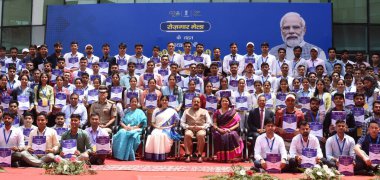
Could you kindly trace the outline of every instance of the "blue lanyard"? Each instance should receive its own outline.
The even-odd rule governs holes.
[[[94,143],[96,143],[96,139],[99,134],[99,131],[97,130],[95,138],[93,136],[92,129],[91,132],[91,136]]]
[[[300,140],[303,148],[305,148],[305,147],[302,140],[303,137],[300,135]],[[309,139],[308,139],[306,148],[310,147],[309,146]]]
[[[296,61],[293,60],[293,70],[294,72],[295,68],[300,60]]]
[[[344,146],[345,146],[346,139],[343,140],[343,144],[341,148],[340,145],[338,138],[338,135],[336,135],[336,140],[340,153],[340,155],[343,155]],[[379,138],[378,139],[379,141]]]
[[[266,82],[269,78],[269,75],[265,80],[264,82],[264,76],[262,76],[262,83]]]
[[[6,143],[7,144],[8,144],[10,137],[12,133],[12,130],[10,130],[10,132],[7,138],[6,139],[5,131],[5,127],[3,130],[4,139]]]
[[[46,91],[48,90],[44,89],[45,90],[41,89],[42,94],[46,97],[44,98],[47,98],[47,94],[46,93],[48,92]],[[46,87],[45,86],[45,88],[46,88]]]
[[[310,112],[310,115],[312,119],[312,122],[317,122],[315,121],[319,120],[319,111],[318,111],[316,116],[315,119],[312,112]]]
[[[9,85],[11,90],[13,90],[14,84],[13,82],[13,84],[8,81],[8,85]]]
[[[266,136],[266,138],[267,144],[270,150],[270,152],[272,152],[275,140],[275,137],[273,140],[271,146],[268,139]]]

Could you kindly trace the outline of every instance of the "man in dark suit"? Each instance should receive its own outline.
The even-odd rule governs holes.
[[[252,152],[253,150],[255,145],[256,139],[259,135],[265,133],[265,130],[264,121],[270,120],[274,120],[274,113],[271,111],[265,108],[266,103],[266,99],[263,93],[258,98],[258,105],[259,107],[254,109],[249,112],[248,121],[247,119],[248,131],[248,137],[253,137],[252,146]]]

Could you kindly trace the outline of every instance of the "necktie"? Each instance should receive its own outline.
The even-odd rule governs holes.
[[[263,129],[264,121],[263,109],[260,109],[260,119],[261,125],[261,129]]]

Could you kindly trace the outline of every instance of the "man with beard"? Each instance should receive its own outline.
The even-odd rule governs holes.
[[[235,63],[234,62],[238,64],[238,74],[241,75],[244,69],[244,60],[243,56],[237,53],[238,51],[237,43],[234,42],[230,44],[230,54],[224,56],[222,63],[223,61],[223,72],[227,74],[227,75],[231,75],[230,68],[231,64]]]
[[[3,136],[0,135],[0,147],[5,148],[10,148],[11,150],[11,162],[13,167],[19,167],[19,163],[18,163],[21,159],[21,153],[24,149],[25,147],[24,136],[22,132],[19,128],[12,126],[14,118],[13,117],[10,113],[6,112],[3,115],[3,117],[4,127],[0,128],[0,131],[3,132]]]
[[[175,46],[174,42],[168,42],[167,45],[167,54],[169,57],[169,64],[170,64],[174,63],[179,64],[180,59],[181,55],[175,52]]]
[[[16,69],[16,71],[18,74],[21,70],[21,60],[17,57],[18,51],[17,47],[12,47],[10,48],[10,52],[11,56],[5,61],[5,67],[8,68],[13,65]],[[8,72],[7,70],[6,68],[6,72]]]
[[[293,48],[293,51],[294,57],[291,61],[289,58],[290,63],[289,66],[289,75],[293,77],[297,77],[297,73],[299,68],[299,66],[304,66],[305,70],[306,70],[307,64],[307,63],[305,59],[301,57],[302,52],[302,48],[299,46],[297,46]],[[304,71],[305,72],[304,76],[305,74],[306,76],[306,71]]]
[[[301,56],[301,57],[305,59],[309,59],[310,58],[310,54],[309,53],[312,47],[316,47],[315,45],[309,43],[304,41],[304,37],[306,32],[306,23],[302,16],[301,15],[295,12],[287,12],[281,19],[280,23],[280,27],[282,39],[284,42],[284,44],[278,45],[271,49],[269,53],[274,55],[278,58],[278,49],[281,48],[285,48],[288,53],[292,51],[294,47],[299,46],[304,50]],[[317,49],[320,52],[318,58],[323,59],[321,60],[326,60],[326,55],[324,51],[320,48],[318,46]],[[287,53],[286,59],[292,59],[294,58],[293,54],[289,53],[288,55]]]
[[[289,144],[294,137],[298,134],[300,133],[299,128],[299,123],[303,121],[304,121],[304,115],[301,110],[295,107],[296,99],[295,95],[293,93],[289,93],[286,97],[285,99],[285,103],[286,107],[282,109],[278,109],[275,113],[275,125],[277,126],[276,131],[276,133],[282,137],[284,138],[286,148],[287,147],[289,147]],[[294,126],[291,128],[292,124]]]
[[[86,55],[85,58],[87,58],[88,62],[88,63],[92,64],[94,62],[99,62],[99,57],[94,55],[93,52],[93,46],[91,44],[87,44],[85,47],[85,51]]]
[[[59,144],[57,132],[53,129],[47,126],[48,121],[46,113],[41,113],[37,115],[37,124],[38,128],[33,130],[30,132],[29,137],[28,144],[26,148],[27,150],[22,152],[22,157],[25,162],[30,165],[34,167],[40,167],[43,165],[54,161],[54,154],[57,154],[59,149]],[[33,137],[39,137],[37,136],[41,137],[41,136],[45,138],[46,147],[46,149],[43,156],[41,152],[37,154],[35,154],[37,150],[38,149],[33,149],[32,143],[33,141]]]
[[[364,123],[367,122],[366,119],[372,116],[372,112],[371,112],[364,108],[365,102],[365,95],[360,93],[355,93],[354,96],[354,107],[351,109],[353,113],[356,122],[357,130],[357,138],[360,138],[363,134],[365,135],[367,130],[368,124]],[[361,123],[358,123],[359,122]]]
[[[292,167],[292,171],[294,172],[298,172],[298,168],[296,167],[300,167],[303,158],[302,151],[307,148],[312,149],[317,151],[317,154],[315,158],[315,164],[317,164],[321,163],[323,159],[323,155],[320,146],[319,142],[317,137],[311,134],[310,133],[310,127],[308,122],[304,121],[303,120],[300,124],[300,134],[297,135],[293,138],[291,143],[289,152],[290,156],[289,163],[289,167]]]
[[[372,110],[373,114],[372,114],[364,120],[364,124],[362,126],[362,136],[363,136],[367,135],[369,130],[368,131],[369,123],[372,121],[378,122],[380,126],[380,101],[375,101],[373,104],[373,108]]]
[[[350,156],[354,158],[355,154],[354,152],[355,140],[351,137],[349,135],[345,134],[346,130],[346,124],[344,120],[338,120],[336,123],[336,132],[337,132],[335,136],[332,136],[327,139],[325,149],[326,147],[326,155],[327,161],[323,162],[331,168],[333,168],[338,169],[339,161],[339,156]]]
[[[45,44],[44,44],[39,47],[40,49],[39,54],[35,60],[34,61],[34,67],[35,69],[39,69],[42,72],[44,72],[44,63],[49,62],[47,57],[48,55],[48,46]],[[57,64],[57,61],[55,61],[55,64]]]
[[[346,131],[347,134],[354,138],[356,138],[356,128],[354,116],[350,110],[344,107],[344,95],[340,93],[336,93],[333,97],[333,102],[335,103],[335,107],[329,110],[326,114],[325,118],[323,122],[323,127],[324,137],[330,137],[335,134],[336,134],[335,127],[335,123],[333,123],[332,119],[334,119],[334,111],[345,111],[345,116],[344,120],[345,120],[348,127]]]
[[[56,42],[54,45],[54,53],[50,55],[47,59],[48,59],[48,61],[52,63],[52,68],[55,69],[58,61],[58,58],[62,56],[62,44],[60,42]]]

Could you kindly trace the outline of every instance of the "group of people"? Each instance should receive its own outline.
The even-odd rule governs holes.
[[[183,43],[184,54],[175,53],[175,44],[171,42],[167,43],[168,54],[160,54],[160,47],[153,47],[152,57],[143,56],[143,44],[134,44],[135,55],[126,55],[126,44],[122,43],[118,45],[119,53],[110,57],[110,44],[102,45],[102,56],[98,57],[93,54],[93,46],[89,44],[85,46],[85,55],[78,51],[78,43],[74,41],[71,45],[71,51],[63,55],[61,42],[54,44],[54,53],[48,56],[48,47],[31,45],[28,54],[22,59],[17,58],[17,48],[10,48],[10,58],[5,56],[6,48],[0,47],[0,60],[2,75],[0,75],[0,90],[2,121],[1,125],[0,148],[10,148],[12,153],[12,162],[16,164],[21,161],[33,166],[37,166],[67,157],[63,152],[72,144],[62,145],[64,140],[76,140],[76,151],[71,155],[81,160],[85,160],[93,164],[103,164],[105,158],[110,154],[100,152],[97,146],[103,137],[109,137],[108,142],[111,147],[108,152],[115,158],[121,160],[135,160],[137,147],[144,141],[144,159],[155,161],[164,161],[170,153],[174,142],[184,142],[184,160],[202,162],[207,137],[212,139],[215,159],[224,162],[232,162],[240,160],[244,149],[248,148],[255,161],[254,168],[268,170],[269,162],[277,159],[281,166],[282,171],[295,171],[297,166],[305,166],[306,153],[314,158],[309,164],[323,163],[337,168],[340,156],[353,157],[358,173],[371,173],[376,160],[371,158],[370,151],[379,131],[377,119],[380,114],[379,88],[377,75],[380,64],[379,54],[372,54],[371,65],[365,61],[362,52],[356,53],[355,62],[349,60],[348,51],[343,52],[340,61],[334,48],[328,48],[328,60],[318,59],[319,48],[312,48],[305,53],[300,46],[293,47],[293,53],[279,47],[276,56],[269,54],[269,43],[263,42],[260,46],[262,54],[254,54],[255,46],[251,41],[246,44],[246,55],[239,55],[236,43],[230,43],[230,53],[222,58],[220,48],[214,48],[212,57],[204,52],[204,45],[200,43],[196,45],[196,52],[190,51],[193,45],[189,42]],[[45,136],[46,148],[45,153],[35,154],[33,147],[34,136]],[[295,59],[286,59],[288,53],[292,53]],[[193,139],[196,139],[197,149],[193,150]],[[305,54],[311,57],[307,60],[301,57]],[[243,133],[254,140],[241,137]],[[141,138],[143,131],[147,139]],[[379,144],[378,138],[375,144]]]

